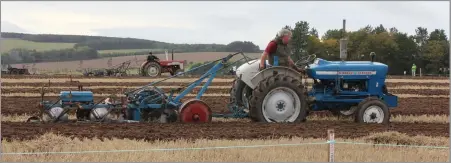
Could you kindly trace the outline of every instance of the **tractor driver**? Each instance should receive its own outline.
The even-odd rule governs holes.
[[[152,52],[149,52],[149,54],[147,58],[147,61],[150,61],[148,62],[153,61],[157,61],[160,59],[158,57],[154,56]]]
[[[271,41],[270,41],[265,50],[261,56],[259,70],[263,70],[266,66],[265,62],[267,58],[268,60],[270,65],[274,65],[274,56],[278,56],[278,65],[281,66],[289,67],[293,68],[298,71],[302,72],[303,70],[296,67],[293,61],[290,56],[292,52],[291,48],[289,44],[291,40],[292,32],[287,29],[283,29],[278,32],[276,37]]]

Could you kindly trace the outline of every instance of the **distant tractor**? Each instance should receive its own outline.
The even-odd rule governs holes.
[[[14,68],[9,65],[8,65],[6,70],[2,69],[2,72],[0,73],[5,74],[9,74],[16,75],[14,74],[21,75],[29,75],[30,73],[28,69],[23,67],[24,68]]]
[[[147,58],[146,62],[143,63],[140,68],[140,72],[141,76],[144,76],[157,77],[161,75],[161,73],[165,73],[169,72],[171,76],[175,75],[179,73],[184,72],[184,65],[186,64],[186,60],[173,60],[174,56],[173,55],[173,50],[172,53],[172,60],[168,60],[168,53],[166,50],[165,54],[166,56],[166,60],[161,60],[150,52]]]

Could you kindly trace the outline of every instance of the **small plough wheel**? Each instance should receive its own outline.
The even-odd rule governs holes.
[[[182,104],[180,108],[180,115],[179,117],[181,122],[186,123],[196,122],[200,123],[205,122],[211,122],[212,120],[212,112],[210,107],[204,102],[200,100],[196,99],[190,99]]]

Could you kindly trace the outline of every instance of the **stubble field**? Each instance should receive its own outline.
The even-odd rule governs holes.
[[[399,97],[399,106],[391,111],[392,119],[390,125],[374,124],[356,124],[351,120],[334,117],[328,112],[317,112],[309,116],[307,122],[298,124],[269,124],[253,123],[245,119],[231,119],[215,118],[213,123],[205,124],[149,124],[145,123],[131,124],[82,124],[78,123],[60,124],[28,124],[23,122],[31,115],[37,113],[41,86],[47,85],[50,79],[50,88],[46,90],[46,100],[56,100],[60,90],[76,90],[76,85],[70,85],[68,76],[54,76],[50,78],[45,76],[2,76],[1,100],[3,152],[27,152],[60,151],[88,150],[88,146],[98,145],[95,150],[110,150],[138,148],[143,149],[145,144],[149,146],[163,148],[175,148],[235,145],[270,144],[290,143],[297,142],[325,141],[327,129],[332,128],[336,131],[336,138],[345,141],[353,141],[375,143],[393,143],[398,144],[448,146],[449,128],[449,79],[428,77],[412,79],[408,77],[390,77],[387,81],[388,90]],[[182,161],[327,161],[327,145],[321,145],[303,156],[298,154],[308,151],[309,147],[268,147],[268,151],[257,148],[253,149],[221,149],[194,151],[173,151],[157,153],[150,152],[128,153],[123,153],[123,157],[128,157],[130,161],[173,161],[177,158]],[[423,149],[396,147],[380,147],[337,144],[337,161],[448,161],[449,149]],[[156,79],[144,78],[95,78],[75,77],[71,79],[83,85],[85,89],[93,91],[96,101],[111,94],[120,94],[120,90],[140,87]],[[224,77],[215,79],[202,99],[216,112],[226,112],[230,86],[234,78]],[[95,154],[78,155],[73,154],[46,155],[28,155],[17,157],[13,155],[6,155],[1,158],[6,161],[31,161],[35,159],[39,161],[77,161],[89,158],[93,161],[99,160]],[[173,79],[158,85],[166,91],[192,82],[196,78],[184,78],[180,79]],[[125,160],[121,157],[115,156],[105,160],[110,161]],[[375,155],[367,152],[385,150]],[[150,157],[160,155],[171,155],[174,157]],[[315,156],[315,152],[323,151],[321,156]],[[103,153],[99,155],[110,156],[115,154]],[[201,88],[196,88],[191,95],[195,94]],[[23,145],[28,143],[37,145]],[[190,96],[183,99],[194,98]],[[232,153],[235,157],[227,155]],[[76,146],[68,144],[80,144]],[[128,144],[140,144],[134,146]],[[88,138],[93,140],[83,140]],[[404,156],[394,156],[396,154]],[[54,143],[58,141],[63,143]]]

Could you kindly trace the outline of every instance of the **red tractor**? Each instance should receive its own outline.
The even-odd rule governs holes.
[[[178,73],[183,72],[184,72],[184,65],[186,64],[186,60],[173,60],[168,60],[168,54],[166,50],[166,60],[161,60],[150,52],[147,58],[147,61],[142,64],[140,68],[140,72],[141,76],[145,76],[156,77],[161,75],[161,73],[165,73],[169,72],[172,76]],[[172,59],[173,59],[173,51],[172,53]]]

